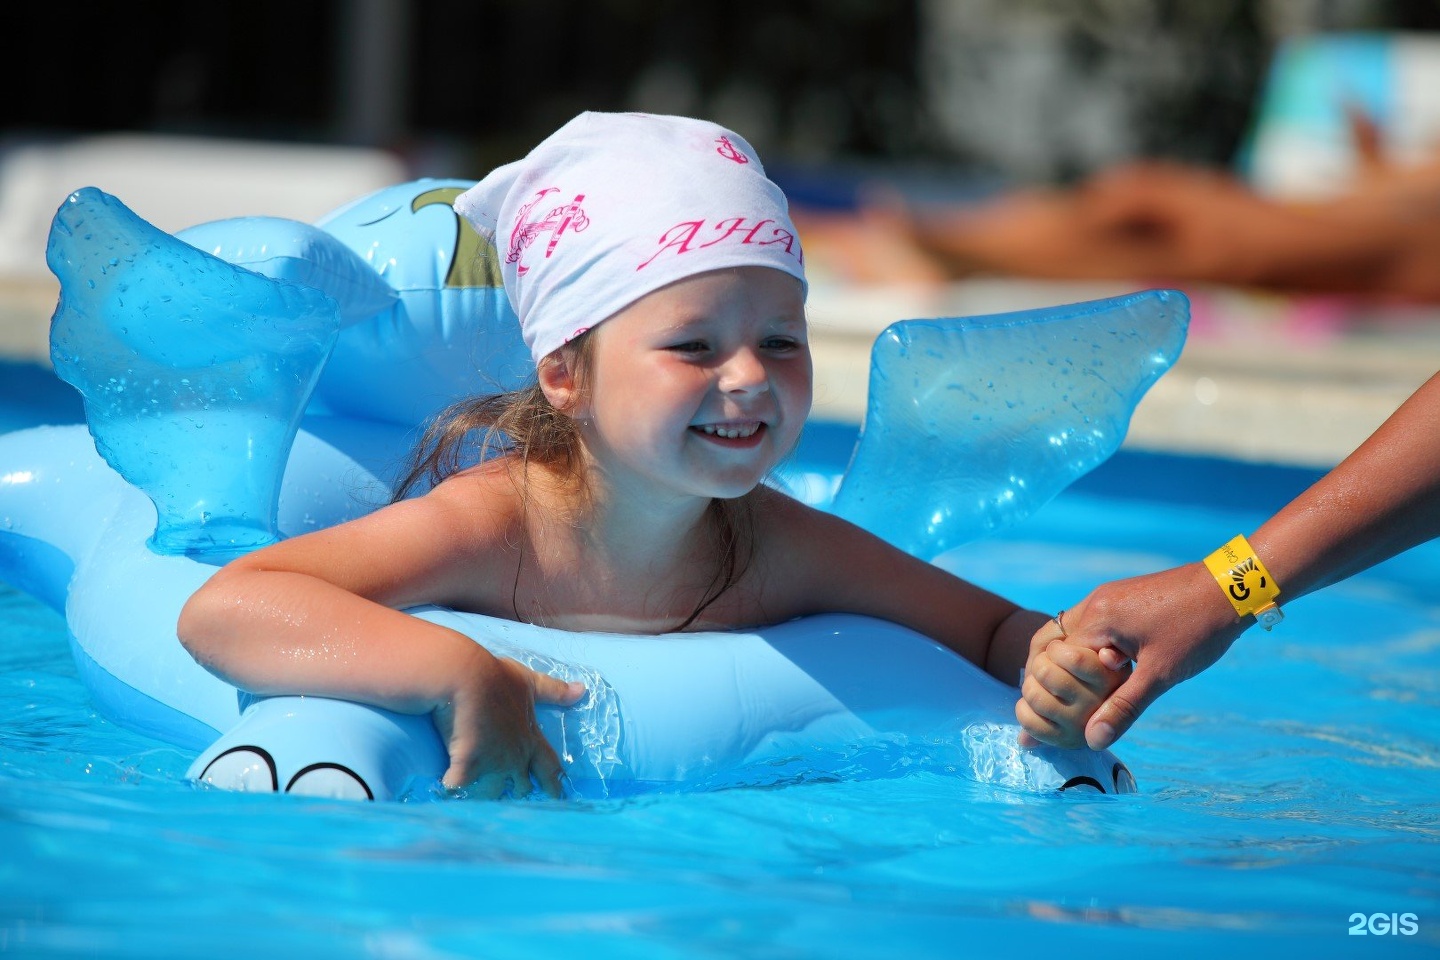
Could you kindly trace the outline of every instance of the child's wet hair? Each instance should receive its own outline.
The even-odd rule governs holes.
[[[393,495],[392,502],[403,499],[421,487],[433,487],[470,464],[498,454],[512,454],[524,463],[541,465],[560,477],[580,479],[583,471],[579,432],[574,418],[553,406],[542,390],[537,377],[519,390],[470,398],[450,406],[428,424]],[[592,359],[591,336],[586,333],[558,349],[577,384],[577,395],[585,395]]]

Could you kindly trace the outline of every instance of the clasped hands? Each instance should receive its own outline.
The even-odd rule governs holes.
[[[1046,622],[1032,638],[1016,716],[1022,727],[1021,746],[1044,744],[1065,748],[1105,749],[1119,739],[1160,695],[1215,663],[1245,628],[1201,563],[1191,563],[1160,572],[1104,584],[1079,603]]]

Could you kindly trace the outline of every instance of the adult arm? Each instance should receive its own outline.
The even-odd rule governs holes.
[[[1279,584],[1281,605],[1347,577],[1440,534],[1440,377],[1437,373],[1418,390],[1351,455],[1247,537],[1257,555]],[[1170,688],[1214,664],[1252,621],[1239,618],[1202,562],[1194,562],[1157,573],[1102,585],[1064,615],[1066,641],[1094,648],[1114,667],[1128,657],[1137,661],[1132,675],[1092,714],[1085,726],[1085,741],[1094,749],[1107,747],[1124,734],[1149,705]],[[1025,726],[1029,735],[1046,742],[1061,742],[1064,736],[1036,722]]]

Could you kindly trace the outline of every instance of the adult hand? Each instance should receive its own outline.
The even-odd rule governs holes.
[[[1156,573],[1103,584],[1064,614],[1065,641],[1094,649],[1109,668],[1121,670],[1129,659],[1136,661],[1133,673],[1096,709],[1085,725],[1085,742],[1093,749],[1106,749],[1119,739],[1157,698],[1179,683],[1202,672],[1219,659],[1245,628],[1202,563],[1192,563]],[[1064,732],[1051,736],[1040,729],[1031,733],[1040,741],[1066,746]]]
[[[1270,518],[1248,538],[1288,602],[1354,574],[1440,534],[1440,377],[1439,373],[1428,380],[1349,457]],[[1249,623],[1239,618],[1203,563],[1191,563],[1154,574],[1102,585],[1065,615],[1066,642],[1084,645],[1098,652],[1106,665],[1118,669],[1128,657],[1136,660],[1135,670],[1086,721],[1086,742],[1097,750],[1114,743],[1159,695],[1217,661]],[[1043,742],[1051,742],[1044,728],[1034,733]],[[1035,660],[1038,644],[1032,643],[1031,660]]]
[[[1097,651],[1080,644],[1066,642],[1062,613],[1046,622],[1032,637],[1021,690],[1022,696],[1016,706],[1016,716],[1023,727],[1018,742],[1026,748],[1044,742],[1067,749],[1083,747],[1086,721],[1130,673],[1128,662],[1119,670],[1110,669]]]
[[[496,799],[508,791],[516,797],[531,793],[531,774],[547,795],[557,798],[563,795],[561,784],[563,768],[552,747],[544,737],[535,718],[536,704],[571,706],[586,693],[583,684],[556,679],[507,658],[496,658],[476,645],[471,664],[459,674],[448,698],[434,707],[433,720],[447,746],[451,763],[442,780],[450,789],[471,786],[477,794]]]

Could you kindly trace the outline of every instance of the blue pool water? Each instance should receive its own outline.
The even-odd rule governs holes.
[[[594,801],[343,803],[200,790],[183,779],[191,755],[115,726],[94,712],[72,666],[62,619],[30,598],[0,585],[0,955],[56,957],[351,956],[387,958],[540,957],[928,957],[1163,949],[1185,955],[1435,955],[1440,928],[1440,545],[1430,544],[1326,592],[1293,603],[1275,634],[1249,633],[1220,665],[1161,700],[1117,750],[1135,772],[1142,792],[1128,797],[1030,797],[976,784],[896,743],[893,754],[856,765],[885,775]],[[1124,452],[1020,526],[954,555],[956,571],[1025,604],[1052,609],[1072,603],[1096,583],[1194,558],[1259,520],[1312,479],[1302,471]],[[31,369],[0,365],[0,430],[77,416],[69,397]],[[823,474],[842,467],[853,430],[815,425],[797,466]],[[1352,915],[1415,913],[1417,933],[1351,935]]]

